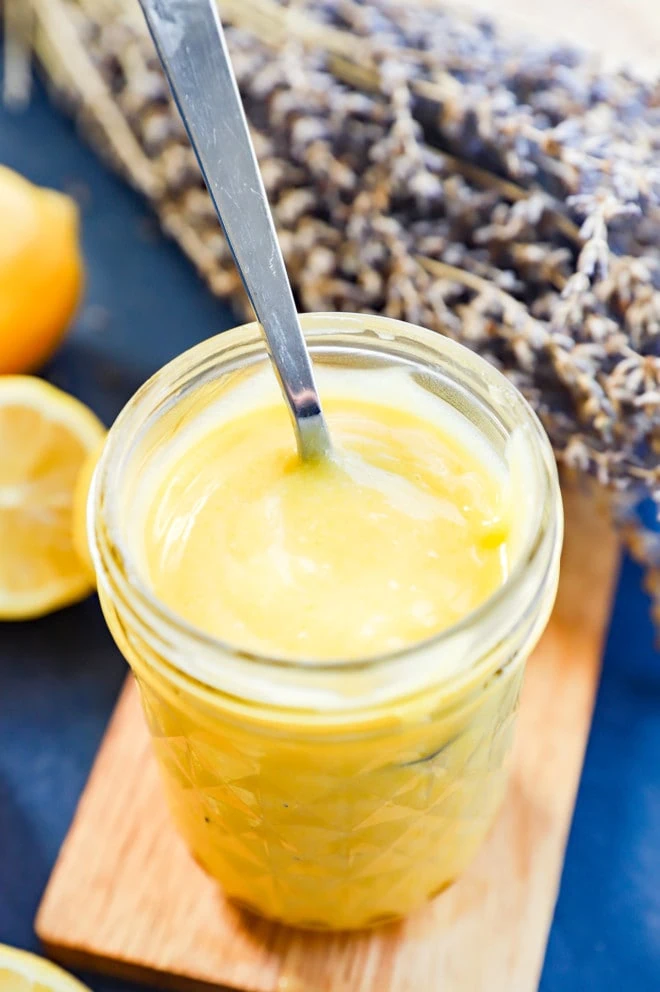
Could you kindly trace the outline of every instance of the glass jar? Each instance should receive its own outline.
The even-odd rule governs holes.
[[[468,864],[488,832],[504,792],[509,751],[525,663],[547,621],[555,597],[562,532],[562,513],[555,463],[548,440],[528,404],[502,375],[472,352],[438,334],[394,320],[369,315],[319,314],[301,318],[315,362],[366,368],[407,367],[422,387],[442,397],[468,416],[502,458],[514,433],[525,449],[524,476],[512,480],[529,524],[509,579],[483,605],[452,628],[394,654],[361,661],[302,661],[253,655],[205,635],[177,616],[153,595],[138,568],[127,536],[135,483],[161,446],[249,369],[268,360],[259,327],[253,323],[208,340],[168,364],[138,391],[113,426],[92,486],[89,527],[101,601],[109,627],[136,676],[172,814],[197,861],[220,882],[227,896],[259,914],[303,927],[340,929],[370,926],[405,914],[452,883]]]

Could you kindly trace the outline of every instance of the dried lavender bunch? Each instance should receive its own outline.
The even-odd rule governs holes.
[[[581,53],[564,47],[530,47],[501,36],[489,21],[466,19],[420,0],[222,0],[230,47],[287,263],[301,309],[380,312],[422,324],[461,340],[502,369],[530,399],[547,429],[560,462],[593,476],[611,489],[636,551],[660,570],[659,544],[639,527],[629,528],[630,506],[643,495],[660,502],[660,87],[623,72],[604,73]],[[199,267],[212,289],[244,306],[239,281],[139,13],[132,0],[33,0],[36,53],[55,91],[125,175],[151,199],[165,227]],[[660,618],[660,578],[654,582]]]

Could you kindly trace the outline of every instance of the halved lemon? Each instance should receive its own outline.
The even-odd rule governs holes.
[[[31,953],[0,944],[0,992],[90,992],[89,989],[67,972],[43,958]]]
[[[29,376],[0,376],[0,619],[26,619],[43,615],[85,597],[94,586],[85,564],[80,561],[74,545],[72,532],[74,491],[79,473],[89,453],[97,449],[105,435],[105,428],[95,415],[82,403],[41,379]]]

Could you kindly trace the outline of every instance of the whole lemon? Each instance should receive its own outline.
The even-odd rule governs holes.
[[[0,374],[32,371],[44,363],[56,349],[65,333],[80,298],[83,282],[83,267],[78,239],[78,210],[74,201],[62,193],[38,187],[8,168],[0,166]]]

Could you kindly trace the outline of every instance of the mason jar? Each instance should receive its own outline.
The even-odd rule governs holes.
[[[529,520],[508,579],[483,604],[450,629],[398,651],[369,659],[303,660],[254,654],[197,630],[156,598],[140,568],[130,536],[136,486],[159,451],[238,379],[269,360],[259,326],[253,323],[221,334],[184,353],[153,376],[129,402],[111,430],[90,493],[89,529],[101,603],[110,629],[136,678],[172,816],[195,858],[237,904],[256,913],[301,927],[343,929],[376,925],[407,913],[451,884],[470,862],[491,827],[505,790],[506,768],[526,660],[547,622],[556,594],[563,514],[552,448],[532,410],[513,385],[480,357],[437,333],[383,317],[345,314],[313,314],[301,318],[314,363],[374,370],[405,367],[421,387],[449,402],[471,421],[502,461],[507,458],[513,437],[525,457],[511,476],[514,500]]]

